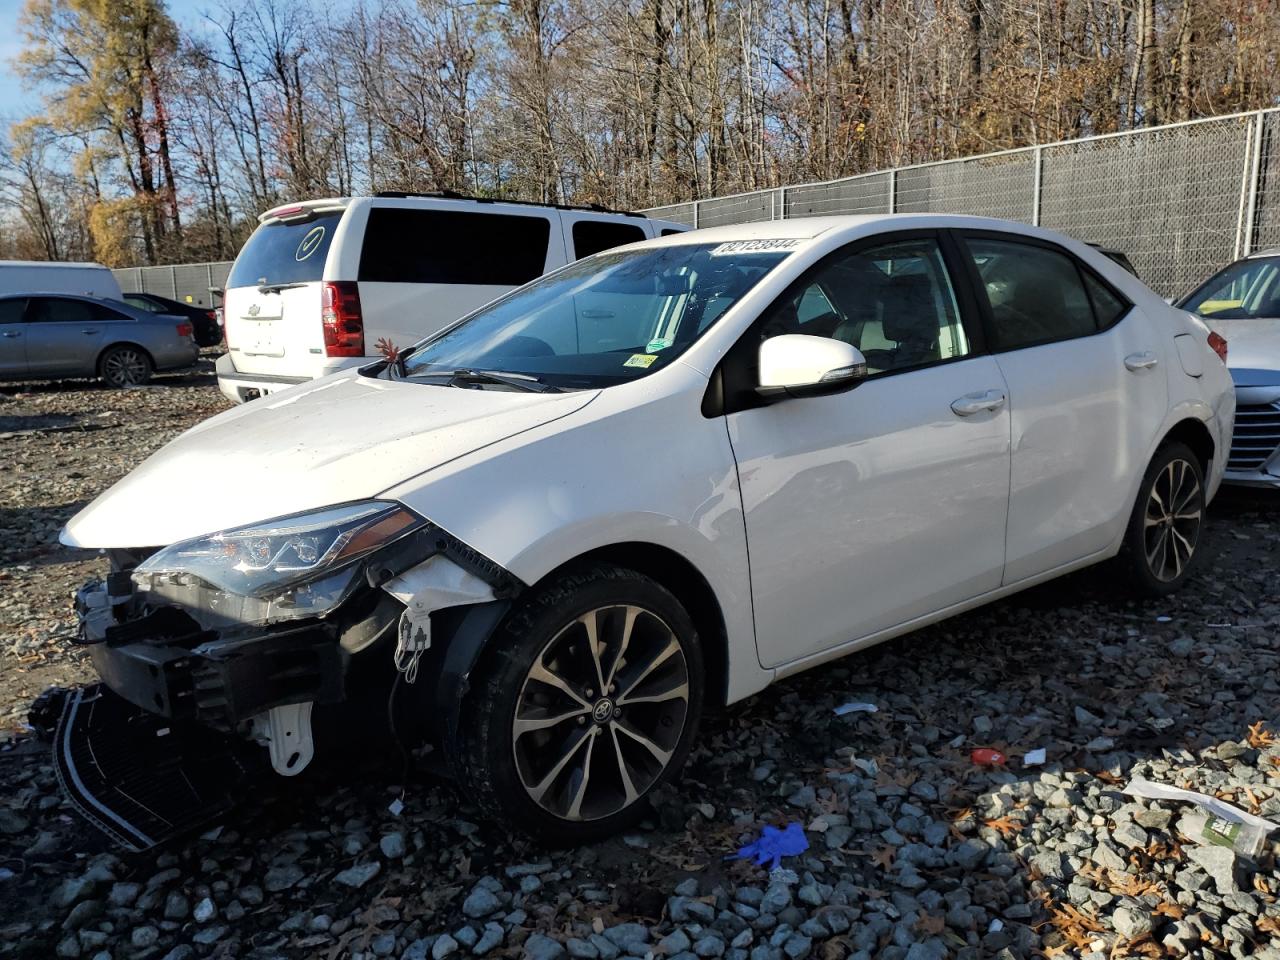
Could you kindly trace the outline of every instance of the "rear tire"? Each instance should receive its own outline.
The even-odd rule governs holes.
[[[632,570],[600,564],[561,574],[519,603],[493,637],[476,671],[462,709],[458,755],[450,758],[462,787],[488,815],[504,820],[542,843],[561,847],[598,840],[633,825],[647,810],[646,796],[680,771],[695,736],[702,707],[704,677],[702,656],[693,623],[677,599],[661,585]]]
[[[110,388],[122,388],[142,385],[148,382],[152,374],[152,366],[150,358],[141,348],[126,344],[111,347],[101,357],[99,363],[99,371],[104,383]]]
[[[1179,588],[1191,573],[1196,561],[1206,505],[1203,469],[1198,458],[1185,444],[1173,442],[1159,449],[1144,475],[1130,520],[1120,560],[1138,590],[1150,596],[1166,596]]]

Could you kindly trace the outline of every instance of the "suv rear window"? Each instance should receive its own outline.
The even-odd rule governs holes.
[[[597,220],[579,220],[572,225],[572,238],[575,259],[580,259],[598,252],[625,244],[645,240],[646,236],[642,228],[634,224]]]
[[[551,221],[544,217],[452,211],[375,207],[369,212],[358,276],[359,281],[518,286],[542,275],[545,269]]]
[[[322,279],[325,260],[335,231],[344,211],[319,214],[307,220],[286,222],[274,221],[261,225],[256,229],[238,255],[226,283],[227,288],[255,286],[262,282],[273,284],[317,281]]]

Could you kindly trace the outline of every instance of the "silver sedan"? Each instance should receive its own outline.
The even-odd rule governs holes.
[[[111,388],[144,385],[155,371],[189,367],[199,355],[191,324],[187,318],[150,313],[117,301],[78,296],[43,294],[13,294],[0,297],[0,380],[18,380],[99,377]]]

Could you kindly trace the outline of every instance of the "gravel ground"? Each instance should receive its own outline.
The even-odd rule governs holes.
[[[0,956],[114,958],[350,957],[444,958],[822,960],[844,958],[1223,956],[1280,959],[1280,881],[1272,842],[1255,859],[1194,841],[1187,804],[1134,801],[1120,790],[1132,776],[1202,791],[1280,821],[1280,601],[1274,576],[1280,499],[1231,493],[1215,503],[1198,578],[1165,602],[1133,602],[1105,568],[1076,575],[791,680],[708,718],[684,778],[656,799],[652,817],[639,831],[592,848],[551,852],[505,835],[445,784],[416,773],[402,785],[399,770],[361,771],[353,783],[317,779],[308,790],[277,781],[206,835],[145,855],[122,855],[82,825],[59,797],[45,744],[19,732],[0,752]],[[28,703],[45,685],[86,679],[85,665],[58,638],[69,632],[68,595],[102,563],[56,546],[56,528],[78,507],[178,431],[224,407],[206,374],[127,393],[53,386],[0,393],[0,459],[6,470],[0,550],[0,716],[17,732]],[[771,825],[802,824],[810,847],[773,870],[723,858]],[[980,766],[970,758],[974,748],[994,748],[1009,757],[1004,765]],[[878,712],[836,716],[833,708],[850,700],[873,703]],[[1021,759],[1036,747],[1048,754],[1039,767]]]

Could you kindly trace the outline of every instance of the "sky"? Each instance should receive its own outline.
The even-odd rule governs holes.
[[[38,108],[40,99],[37,93],[23,90],[13,63],[23,48],[22,38],[18,25],[19,14],[24,4],[24,0],[0,0],[0,120],[10,122],[28,115]],[[191,24],[201,19],[201,11],[210,9],[216,5],[209,0],[169,0],[165,5],[171,15],[181,24]]]

